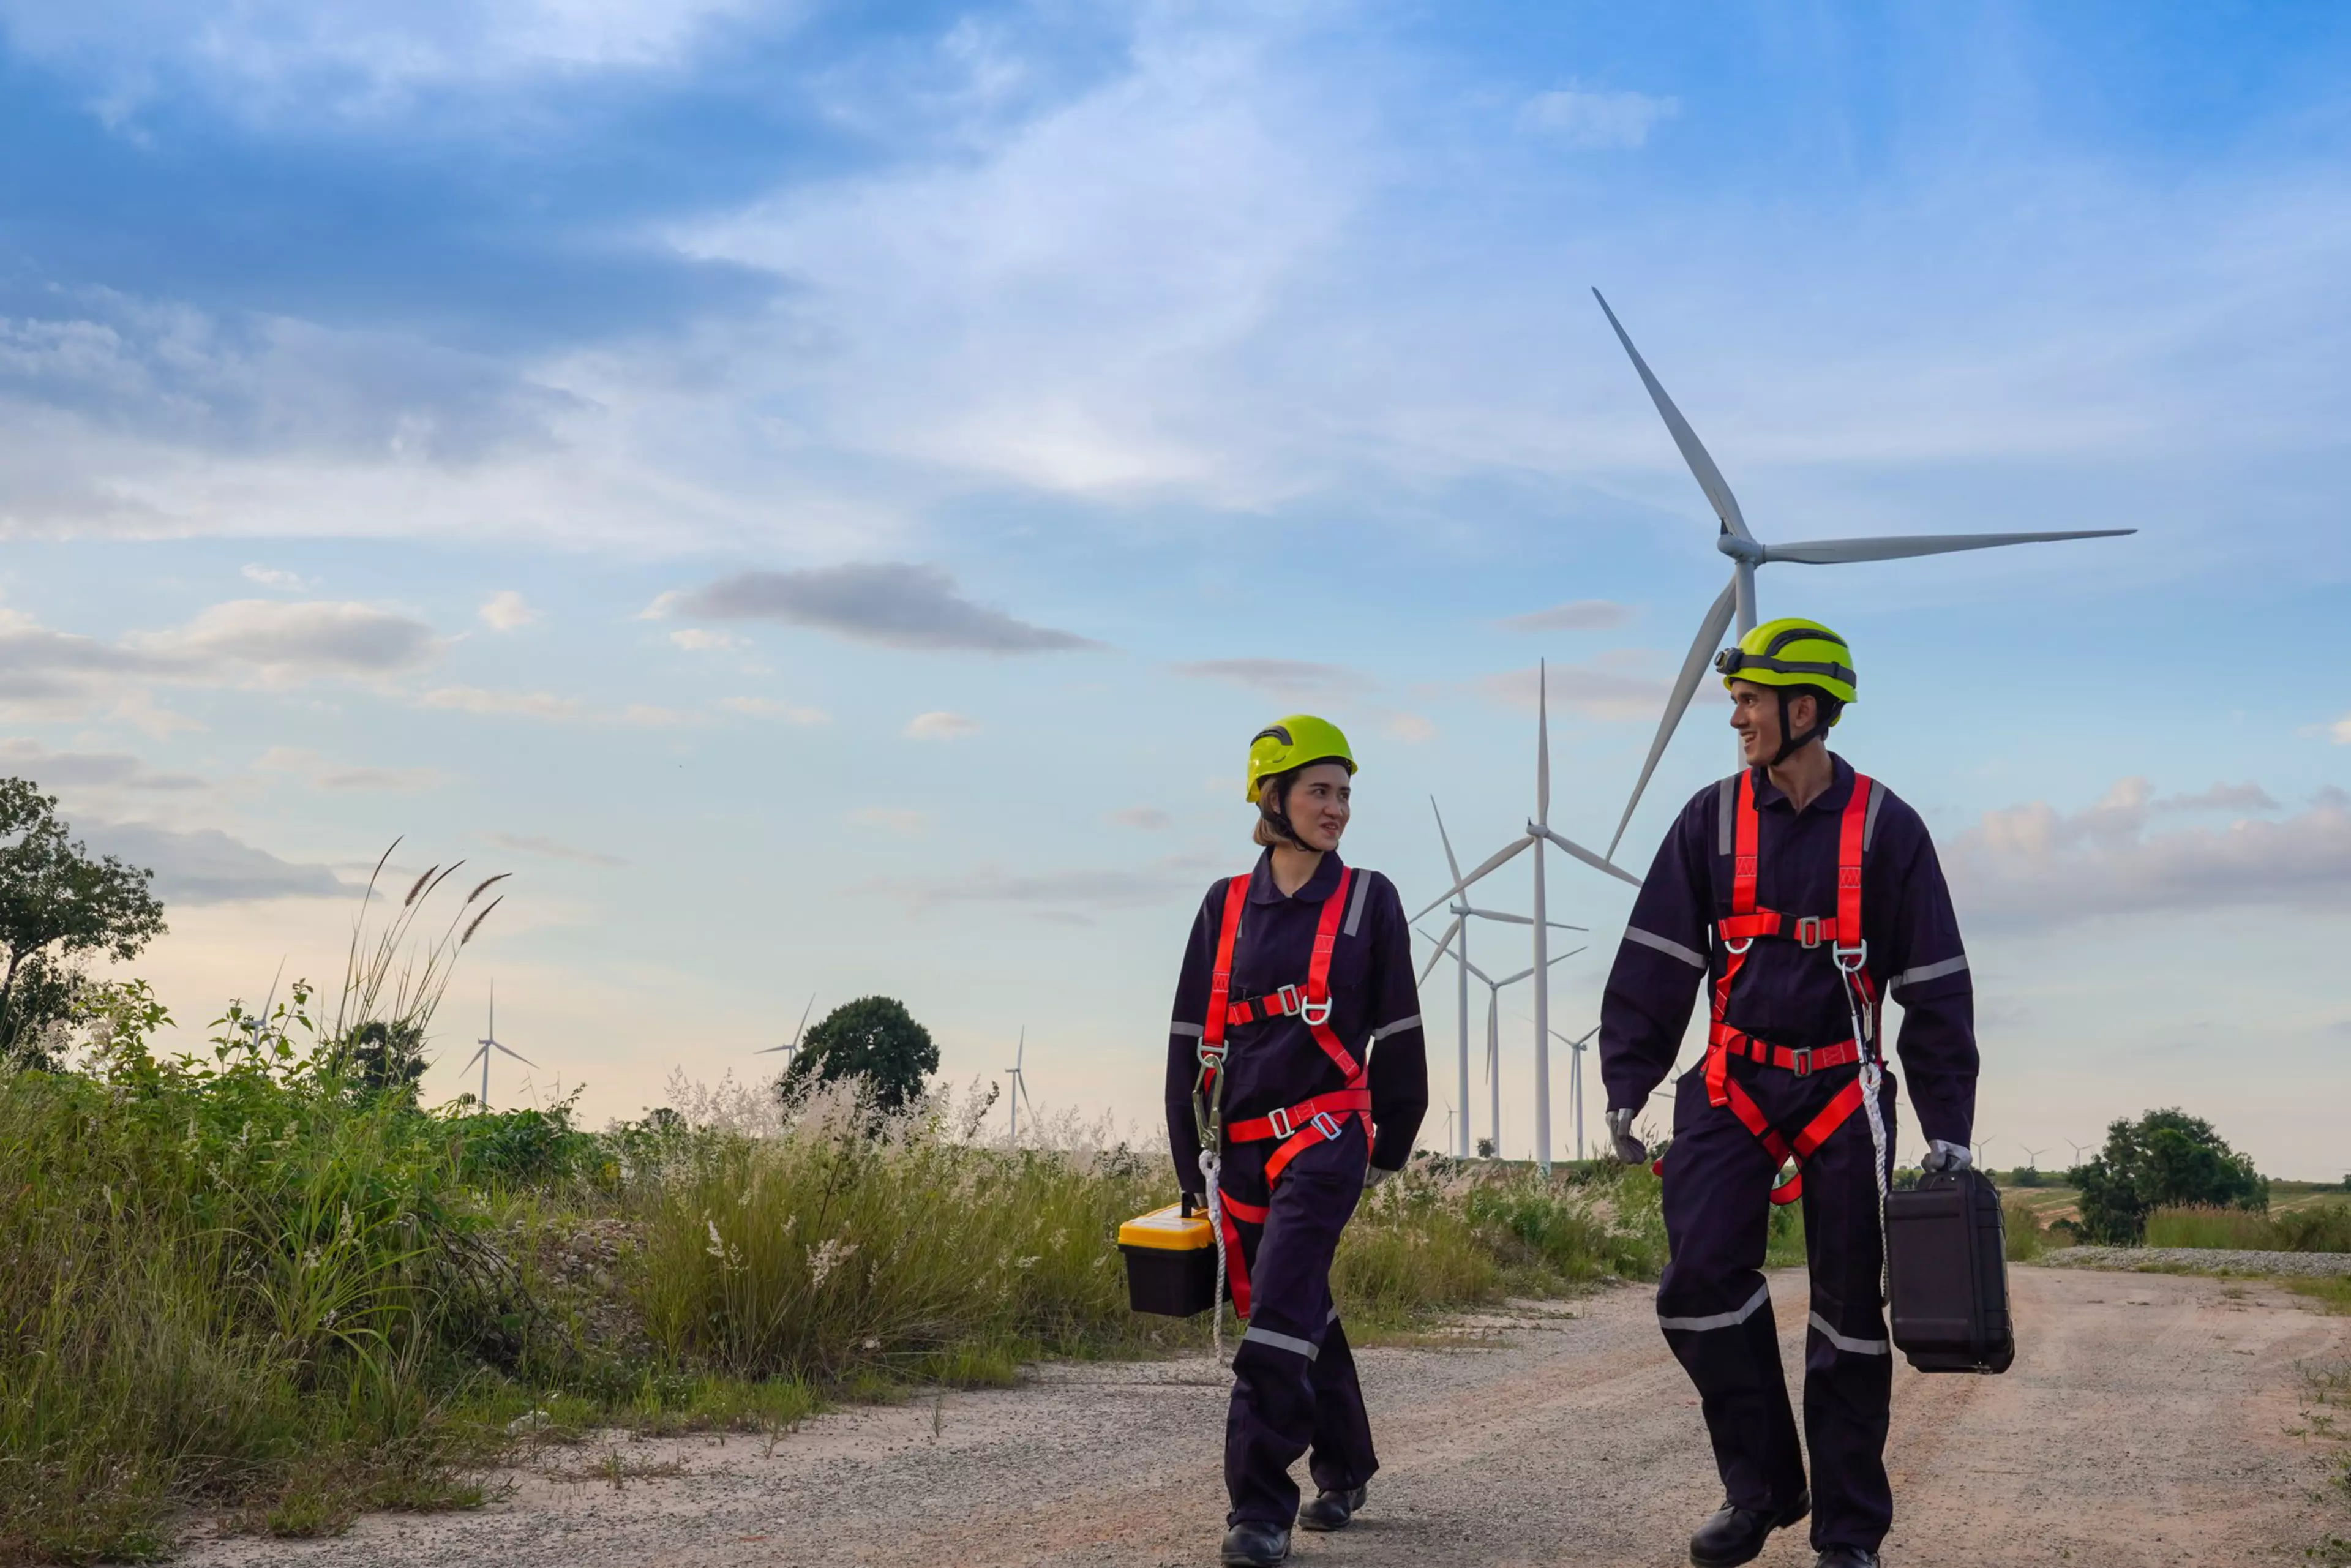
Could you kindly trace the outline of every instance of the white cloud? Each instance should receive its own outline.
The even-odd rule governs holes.
[[[429,690],[416,697],[416,706],[428,709],[457,712],[484,716],[507,716],[652,727],[681,727],[705,722],[706,716],[655,705],[630,704],[617,709],[599,708],[578,698],[544,692],[449,685]]]
[[[1174,819],[1168,811],[1156,807],[1139,806],[1113,810],[1107,814],[1107,820],[1115,824],[1146,831],[1161,831],[1172,826]]]
[[[894,647],[1010,653],[1087,648],[1096,644],[1071,633],[1031,624],[965,598],[949,574],[934,565],[879,561],[796,570],[737,572],[695,590],[663,593],[644,612],[647,617],[677,613],[718,620],[764,620],[821,630],[849,638]],[[692,632],[672,634],[681,646],[696,646],[682,640]]]
[[[715,632],[701,628],[683,628],[668,632],[668,639],[674,645],[686,652],[716,652],[731,651],[743,646],[743,640],[731,633]]]
[[[1200,894],[1206,880],[1221,864],[1193,856],[1173,856],[1148,866],[1032,873],[989,865],[943,875],[874,878],[852,891],[899,900],[918,914],[956,904],[1008,905],[1022,909],[1039,918],[1063,924],[1085,924],[1097,915],[1130,909],[1167,906]]]
[[[241,568],[241,574],[245,579],[262,586],[291,591],[306,591],[311,585],[296,573],[248,562]]]
[[[1586,599],[1569,601],[1547,609],[1504,619],[1498,623],[1508,629],[1531,632],[1608,630],[1623,626],[1634,620],[1635,612],[1631,606],[1609,601]]]
[[[625,868],[630,862],[623,858],[601,852],[573,846],[543,834],[493,831],[486,835],[488,841],[499,847],[527,853],[605,868]]]
[[[2243,815],[2221,827],[2149,831],[2152,818],[2212,809],[2214,796],[2258,797],[2254,810],[2275,810],[2275,804],[2253,786],[2220,787],[2200,796],[2157,797],[2146,779],[2120,779],[2096,805],[2068,814],[2041,801],[1991,812],[1947,845],[1943,858],[1964,916],[2004,926],[2045,925],[2092,917],[2243,906],[2336,909],[2351,879],[2351,798],[2330,789],[2301,812],[2273,821]]]
[[[304,779],[319,789],[338,791],[414,792],[437,788],[448,781],[450,776],[437,768],[398,768],[370,766],[341,766],[330,763],[308,748],[277,746],[269,747],[252,766],[256,772],[286,774]]]
[[[858,824],[878,828],[901,837],[911,838],[918,837],[928,831],[932,820],[931,812],[917,809],[899,809],[877,807],[861,807],[849,811],[848,820]]]
[[[517,591],[505,590],[495,593],[480,606],[477,613],[480,620],[494,630],[503,632],[515,631],[541,619],[541,612],[528,605]]]
[[[158,772],[138,758],[126,753],[54,751],[28,738],[12,737],[0,741],[0,771],[28,779],[45,789],[97,788],[172,793],[200,790],[207,787],[204,779],[189,774]]]
[[[946,711],[933,711],[920,714],[909,721],[903,733],[906,738],[921,740],[951,740],[977,733],[981,727],[977,721],[967,716]]]
[[[1591,148],[1635,149],[1645,145],[1655,126],[1679,114],[1679,99],[1632,91],[1594,90],[1574,86],[1537,95],[1522,107],[1520,124],[1528,129],[1558,135],[1572,145]]]
[[[723,710],[750,716],[774,718],[801,726],[822,724],[830,721],[830,714],[812,706],[789,705],[758,696],[731,696],[719,699],[716,706]]]
[[[1175,673],[1187,677],[1218,680],[1287,699],[1342,699],[1373,690],[1377,683],[1362,672],[1330,664],[1279,658],[1234,658],[1181,663],[1172,666]]]
[[[2347,715],[2334,723],[2329,728],[2332,737],[2336,744],[2351,745],[2351,715]]]

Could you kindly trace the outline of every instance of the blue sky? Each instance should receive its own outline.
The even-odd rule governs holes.
[[[2133,526],[2135,538],[1869,567],[1765,569],[1762,607],[1838,624],[1865,672],[1839,747],[1925,811],[1949,864],[1978,971],[1987,1068],[1981,1126],[2003,1166],[2156,1104],[2185,1103],[2283,1175],[2342,1176],[2351,1009],[2339,978],[2351,863],[2351,703],[2339,672],[2351,350],[2351,18],[2335,6],[831,6],[741,0],[0,5],[0,762],[56,789],[88,836],[157,866],[173,931],[138,963],[185,1020],[266,989],[278,965],[332,984],[364,869],[397,832],[412,868],[454,856],[517,874],[452,990],[434,1088],[450,1092],[494,976],[502,1032],[601,1119],[755,1062],[802,1009],[887,990],[933,1026],[955,1082],[997,1073],[1024,1024],[1038,1098],[1151,1132],[1172,963],[1200,889],[1247,858],[1238,758],[1267,716],[1313,706],[1348,725],[1364,761],[1352,853],[1427,897],[1442,888],[1430,794],[1469,853],[1507,839],[1531,804],[1533,664],[1552,662],[1559,826],[1589,842],[1613,831],[1671,673],[1722,576],[1709,514],[1587,292],[1602,286],[1767,537]],[[1619,890],[1573,871],[1552,883],[1594,947],[1556,971],[1556,1015],[1588,1016],[1625,913]],[[1700,701],[1627,835],[1638,867],[1674,806],[1728,764],[1719,709]],[[1531,1046],[1523,990],[1505,1005],[1506,1150],[1527,1144]]]

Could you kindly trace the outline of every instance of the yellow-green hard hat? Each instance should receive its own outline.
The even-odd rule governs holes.
[[[1763,623],[1744,634],[1735,647],[1721,650],[1714,663],[1727,687],[1735,679],[1777,687],[1812,686],[1825,692],[1842,704],[1856,701],[1856,678],[1846,641],[1821,622],[1802,618],[1783,618]]]
[[[1258,802],[1260,782],[1267,778],[1313,762],[1334,760],[1343,764],[1351,775],[1357,769],[1347,739],[1338,727],[1319,716],[1301,714],[1285,716],[1260,730],[1250,741],[1244,799],[1252,803]]]

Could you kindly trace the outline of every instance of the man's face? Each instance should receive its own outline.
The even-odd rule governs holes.
[[[1730,683],[1732,711],[1729,723],[1740,738],[1742,760],[1749,766],[1769,762],[1778,752],[1783,739],[1778,693],[1774,688],[1735,678]],[[1788,704],[1789,718],[1800,734],[1811,728],[1817,716],[1817,700],[1808,692],[1792,697]]]

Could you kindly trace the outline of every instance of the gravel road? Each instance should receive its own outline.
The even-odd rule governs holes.
[[[757,1564],[1211,1564],[1224,1506],[1217,1463],[1228,1379],[1201,1359],[1169,1364],[1040,1367],[1024,1385],[828,1416],[779,1440],[691,1438],[543,1450],[507,1500],[471,1514],[368,1518],[340,1540],[191,1542],[184,1561],[206,1568],[598,1568]],[[2282,1563],[2348,1521],[2316,1493],[2322,1458],[2294,1428],[2299,1364],[2351,1357],[2351,1325],[2261,1281],[2022,1268],[2012,1274],[2022,1352],[2007,1375],[1921,1377],[1897,1363],[1891,1459],[1899,1514],[1886,1553],[1891,1565]],[[1490,1320],[1482,1348],[1372,1350],[1361,1359],[1385,1467],[1356,1526],[1337,1536],[1301,1536],[1293,1561],[1306,1565],[1541,1564],[1656,1568],[1685,1563],[1687,1532],[1719,1500],[1693,1395],[1656,1333],[1648,1289],[1626,1286],[1573,1304]],[[1800,1365],[1804,1277],[1785,1270],[1771,1283],[1788,1365]],[[1799,1531],[1766,1551],[1766,1568],[1811,1563]],[[582,1479],[611,1457],[635,1478]]]
[[[2179,1269],[2248,1274],[2323,1276],[2351,1275],[2351,1253],[2297,1252],[2271,1250],[2087,1246],[2052,1250],[2042,1260],[2048,1266],[2088,1269],[2162,1270]]]

